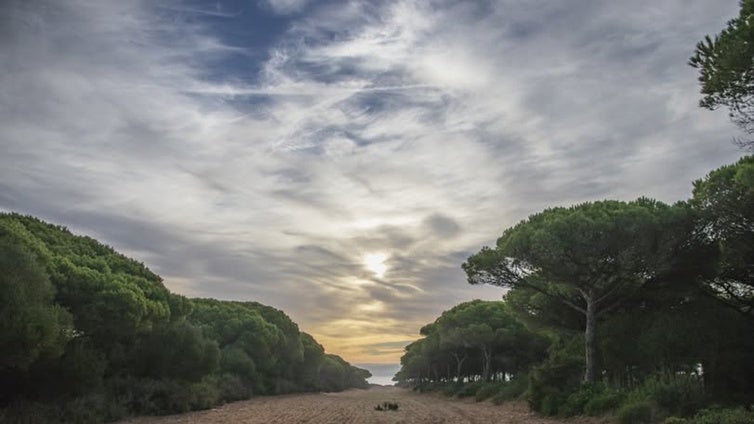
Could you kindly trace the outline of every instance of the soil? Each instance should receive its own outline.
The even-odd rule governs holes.
[[[306,423],[317,424],[374,423],[387,424],[410,423],[453,423],[474,424],[478,423],[523,424],[546,424],[561,423],[584,424],[607,424],[607,419],[581,418],[562,420],[540,417],[529,411],[524,402],[512,402],[497,406],[489,402],[476,403],[473,399],[461,400],[434,394],[418,394],[406,389],[391,387],[373,387],[368,390],[350,390],[339,393],[323,393],[260,397],[245,401],[230,403],[214,409],[170,416],[132,418],[120,424],[178,424],[216,423],[273,424]],[[399,405],[398,411],[379,411],[374,408],[384,402],[393,402]]]

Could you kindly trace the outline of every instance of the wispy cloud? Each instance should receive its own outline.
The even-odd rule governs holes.
[[[169,287],[188,295],[257,300],[283,309],[332,350],[358,362],[395,361],[399,353],[391,343],[413,339],[419,327],[453,304],[474,298],[500,298],[499,289],[467,286],[459,266],[466,256],[494,240],[504,228],[545,207],[608,197],[628,199],[647,194],[669,202],[689,196],[692,180],[739,155],[727,141],[735,134],[725,115],[698,110],[695,71],[684,64],[698,38],[718,30],[737,9],[737,1],[681,1],[620,3],[527,1],[259,2],[240,9],[222,5],[198,9],[188,2],[44,1],[13,1],[0,12],[0,150],[0,208],[34,214],[89,234],[134,255],[164,276]],[[385,276],[377,277],[364,263],[365,254],[384,254]],[[252,47],[240,32],[252,20],[259,35]]]

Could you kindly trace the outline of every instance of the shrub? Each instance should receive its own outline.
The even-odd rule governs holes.
[[[559,405],[564,402],[562,395],[556,393],[552,394],[549,394],[544,397],[541,402],[541,413],[548,416],[554,416],[558,414],[559,410]]]
[[[558,414],[559,407],[574,389],[579,386],[583,365],[583,359],[581,354],[576,354],[573,346],[567,346],[557,350],[552,350],[548,359],[540,365],[534,368],[529,375],[528,396],[529,407],[533,410],[550,416]]]
[[[5,423],[44,424],[52,422],[59,421],[57,412],[52,405],[22,400],[17,400],[12,403],[0,411],[0,422]]]
[[[483,401],[492,397],[502,390],[505,386],[505,383],[485,383],[478,389],[475,395],[475,401],[479,402]]]
[[[463,383],[454,382],[449,384],[442,388],[442,393],[447,396],[453,396],[460,390],[463,385]]]
[[[569,395],[561,406],[560,404],[558,413],[563,416],[571,416],[583,414],[585,407],[592,399],[606,391],[605,385],[599,384],[583,384],[576,390]]]
[[[455,392],[455,396],[462,398],[468,397],[475,396],[478,390],[482,387],[483,383],[481,382],[469,382],[471,383],[466,383],[460,386],[460,388]]]
[[[620,424],[647,424],[652,422],[653,416],[653,408],[651,402],[644,400],[639,400],[626,403],[618,410],[616,416]]]
[[[596,394],[590,399],[586,403],[583,408],[583,413],[592,416],[600,416],[618,408],[625,398],[625,393],[611,389],[607,389],[600,393]]]
[[[218,404],[220,400],[220,394],[218,388],[211,379],[205,378],[200,382],[192,384],[189,388],[190,408],[194,410],[208,409]]]
[[[128,377],[115,380],[110,384],[109,390],[112,401],[120,405],[126,410],[136,414],[160,415],[186,412],[197,409],[205,409],[217,404],[219,400],[218,389],[213,385],[211,380],[207,379],[200,382],[191,384],[170,380],[139,379],[139,378]]]
[[[240,377],[234,374],[223,374],[218,377],[216,384],[219,394],[219,401],[233,401],[246,399],[250,397],[252,393],[243,383]]]
[[[697,378],[690,376],[686,377],[662,378],[658,377],[647,379],[639,389],[647,398],[652,400],[663,410],[672,415],[688,416],[692,415],[700,409],[704,404],[705,399],[702,382]]]
[[[749,424],[754,423],[754,411],[747,411],[743,408],[738,408],[736,409],[709,409],[699,412],[693,419],[689,420],[689,424]]]
[[[663,422],[663,424],[688,424],[688,420],[684,418],[674,417],[667,417]]]
[[[528,379],[525,375],[523,377],[512,380],[505,384],[492,399],[493,403],[499,405],[506,401],[517,399],[524,395],[527,391]]]
[[[105,400],[103,396],[89,395],[74,399],[61,407],[60,416],[60,421],[74,423],[90,423],[94,424],[103,422],[108,418],[116,418],[114,417],[107,417]]]

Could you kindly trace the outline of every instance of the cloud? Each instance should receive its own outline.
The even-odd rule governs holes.
[[[261,0],[259,3],[265,7],[269,8],[275,13],[284,15],[291,14],[296,12],[300,12],[309,2],[309,0]]]
[[[719,30],[738,5],[694,1],[618,3],[527,1],[270,2],[238,10],[225,5],[198,11],[184,3],[53,1],[13,1],[0,14],[0,60],[7,70],[0,75],[0,208],[33,214],[95,237],[141,260],[164,277],[169,288],[193,296],[256,300],[283,309],[331,350],[362,363],[396,361],[400,352],[390,346],[416,337],[419,328],[456,303],[475,298],[500,299],[500,288],[467,286],[460,264],[482,246],[493,243],[506,227],[546,207],[605,198],[632,199],[643,194],[671,202],[689,196],[692,180],[740,155],[727,141],[736,133],[723,114],[699,110],[695,72],[685,64],[698,38]],[[362,264],[365,254],[385,254],[385,277],[378,278]]]

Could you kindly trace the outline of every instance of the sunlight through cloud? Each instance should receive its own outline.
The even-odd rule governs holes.
[[[384,263],[387,258],[387,254],[380,252],[367,254],[363,257],[363,262],[366,268],[375,274],[375,276],[379,278],[383,278],[385,273],[387,270],[387,265]]]

